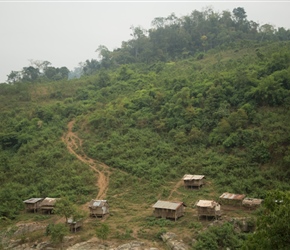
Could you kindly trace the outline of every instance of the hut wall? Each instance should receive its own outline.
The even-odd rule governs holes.
[[[183,216],[184,212],[184,207],[182,206],[180,207],[176,210],[164,209],[155,208],[154,212],[154,216],[157,217],[165,218],[176,219],[182,216]]]
[[[72,232],[76,232],[76,230],[82,226],[83,222],[81,219],[80,221],[74,222],[69,224],[70,230]]]
[[[25,203],[26,212],[27,211],[31,211],[32,209],[35,213],[40,207],[41,201],[37,201],[39,202],[31,203]]]
[[[187,187],[199,187],[203,185],[204,183],[202,179],[200,180],[186,180],[184,181],[184,185]]]
[[[55,208],[53,207],[46,206],[48,207],[46,207],[42,206],[41,209],[42,212],[45,213],[51,214],[53,209]]]
[[[250,209],[254,209],[260,206],[262,202],[262,200],[260,199],[249,199],[245,198],[242,202],[242,204],[243,206],[248,208]]]
[[[165,218],[167,213],[167,210],[163,209],[155,208],[154,212],[154,216],[156,217],[160,217]]]
[[[26,209],[27,211],[32,210],[36,211],[38,207],[37,204],[37,203],[32,204],[30,203],[26,203],[25,206],[26,204]]]
[[[103,211],[101,207],[93,207],[95,208],[90,208],[90,210],[91,214],[98,215],[103,215]]]
[[[162,209],[156,208],[155,207],[154,214],[156,217],[167,218],[175,218],[175,210],[166,209]]]
[[[90,214],[96,216],[102,216],[108,213],[109,213],[109,208],[106,206],[102,206],[104,207],[90,207]]]
[[[215,209],[213,208],[202,207],[198,207],[198,215],[201,216],[215,216]]]
[[[214,208],[206,207],[199,207],[197,208],[198,214],[198,216],[214,217],[216,218],[221,215],[221,212],[219,207],[212,207]]]
[[[221,198],[220,201],[221,204],[230,205],[237,206],[241,206],[242,204],[242,200],[231,199],[227,199]]]
[[[180,206],[176,211],[176,215],[177,217],[178,218],[184,215],[184,206]]]
[[[203,207],[198,207],[198,215],[201,216],[215,216],[220,214],[220,210],[218,209],[216,209],[216,207],[211,208]]]

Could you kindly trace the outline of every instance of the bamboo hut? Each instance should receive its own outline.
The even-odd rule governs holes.
[[[153,205],[154,211],[154,216],[157,217],[173,219],[176,221],[178,218],[184,215],[184,208],[187,206],[182,202],[175,202],[163,201],[159,200]]]
[[[220,199],[220,203],[223,204],[236,205],[240,205],[241,207],[242,203],[242,202],[245,197],[245,195],[243,194],[234,194],[226,192],[224,193],[219,197]]]
[[[43,198],[31,198],[22,202],[26,205],[25,206],[26,211],[33,211],[34,213],[37,212],[40,207],[41,201],[42,203]]]
[[[205,176],[203,175],[194,175],[186,174],[183,176],[184,186],[187,188],[197,188],[195,187],[200,188],[203,184],[204,186],[204,180]]]
[[[98,217],[102,217],[108,214],[109,214],[109,205],[107,201],[108,200],[93,200],[93,198],[89,204],[90,214],[90,216]]]
[[[213,217],[216,219],[218,219],[219,216],[221,216],[221,208],[220,204],[212,200],[200,200],[194,205],[196,205],[198,214],[198,218],[202,217],[200,216],[205,216],[207,220],[208,217]]]
[[[56,198],[51,198],[47,197],[41,202],[40,206],[40,210],[41,208],[42,213],[46,213],[51,214],[53,210],[58,199]]]
[[[263,201],[263,199],[251,198],[245,198],[244,200],[243,198],[242,204],[243,206],[248,208],[250,209],[254,209],[260,206]]]
[[[74,218],[69,218],[67,222],[68,226],[69,226],[69,230],[72,232],[76,232],[78,228],[79,230],[80,226],[81,228],[83,224],[83,219],[75,220],[72,219]]]

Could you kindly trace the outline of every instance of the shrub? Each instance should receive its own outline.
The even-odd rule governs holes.
[[[64,224],[63,223],[60,223],[56,224],[49,224],[46,229],[46,235],[50,235],[51,239],[52,242],[58,244],[58,243],[62,243],[65,236],[68,235],[69,231],[68,227]]]

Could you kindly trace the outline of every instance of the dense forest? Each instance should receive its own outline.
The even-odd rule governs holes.
[[[66,67],[54,68],[47,62],[34,62],[34,66],[26,67],[20,72],[12,71],[7,80],[8,84],[0,84],[0,221],[16,221],[23,208],[23,200],[32,197],[66,197],[77,204],[83,204],[96,194],[95,177],[87,166],[69,153],[61,138],[70,120],[75,120],[75,130],[82,139],[84,152],[90,157],[105,163],[114,170],[109,187],[109,197],[119,190],[127,190],[130,201],[137,204],[144,200],[150,204],[157,200],[157,195],[162,198],[168,197],[170,190],[166,184],[178,180],[186,173],[204,174],[214,187],[214,194],[204,190],[204,197],[214,199],[223,192],[243,193],[251,197],[266,199],[264,214],[259,222],[264,228],[270,220],[277,228],[257,232],[258,236],[266,239],[263,244],[253,236],[238,239],[236,235],[227,244],[210,237],[211,242],[206,242],[210,234],[222,238],[231,229],[226,227],[210,232],[206,235],[200,234],[198,243],[194,249],[236,249],[245,241],[245,249],[286,249],[289,244],[289,226],[282,222],[289,218],[290,160],[290,31],[283,28],[276,29],[268,24],[263,25],[247,20],[245,9],[238,7],[231,12],[216,13],[209,8],[203,12],[193,11],[191,15],[178,18],[173,14],[165,18],[158,17],[153,20],[151,29],[145,30],[140,27],[132,27],[132,40],[122,42],[122,47],[110,52],[104,45],[98,46],[99,60],[88,60],[82,64],[81,76],[68,80],[69,72]],[[272,203],[279,195],[284,202],[277,209]],[[276,239],[268,242],[269,236]],[[142,182],[142,187],[136,185]]]
[[[200,59],[206,51],[216,48],[220,51],[241,45],[248,46],[249,43],[260,43],[268,41],[288,41],[290,38],[290,30],[287,30],[283,27],[276,28],[272,25],[266,24],[261,25],[254,21],[247,19],[246,11],[241,7],[235,8],[232,12],[224,11],[222,13],[216,12],[208,6],[205,11],[200,11],[194,10],[190,15],[178,17],[173,13],[167,17],[156,17],[152,22],[152,28],[147,30],[139,26],[130,26],[132,39],[128,41],[123,41],[121,47],[110,52],[105,45],[101,45],[96,49],[100,60],[92,59],[81,62],[79,67],[70,72],[66,67],[56,68],[52,66],[50,62],[46,61],[31,60],[31,65],[28,67],[23,67],[22,71],[13,71],[8,75],[7,82],[11,83],[18,82],[34,82],[53,81],[62,79],[78,77],[83,74],[87,75],[94,74],[101,69],[118,68],[120,65],[141,63],[150,64],[161,62],[168,62],[192,57],[199,55]]]

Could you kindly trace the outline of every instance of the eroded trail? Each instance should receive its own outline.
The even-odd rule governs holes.
[[[62,139],[65,144],[66,144],[68,149],[70,153],[74,154],[79,160],[88,165],[89,165],[92,170],[96,173],[97,177],[97,182],[96,184],[99,190],[98,194],[96,198],[97,199],[104,199],[106,195],[108,189],[109,181],[109,176],[110,174],[109,167],[105,164],[91,158],[90,158],[83,152],[82,147],[82,140],[72,131],[74,123],[74,121],[72,121],[68,123],[68,129],[67,133],[63,135]]]

